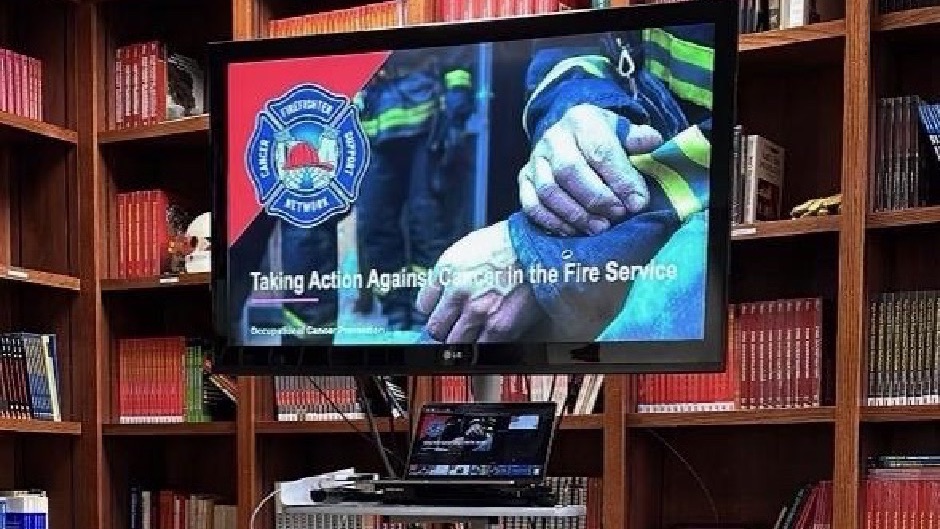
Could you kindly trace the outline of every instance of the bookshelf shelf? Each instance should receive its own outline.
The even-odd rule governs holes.
[[[208,286],[210,282],[210,273],[194,273],[192,274],[183,274],[174,276],[121,279],[101,279],[101,290],[106,291],[115,292],[135,290],[156,289]]]
[[[234,435],[236,430],[235,422],[220,421],[218,422],[188,423],[156,424],[106,424],[102,425],[103,434],[108,436],[219,436]]]
[[[940,206],[931,206],[933,207],[913,208],[901,210],[872,213],[868,214],[866,224],[869,229],[876,229],[919,225],[940,223]]]
[[[882,422],[915,422],[936,421],[940,420],[940,405],[921,405],[917,406],[863,406],[861,409],[861,421],[873,423]]]
[[[887,32],[915,28],[926,28],[929,26],[940,26],[940,7],[926,7],[924,8],[912,9],[896,12],[886,14],[875,17],[873,23],[873,30],[879,32]]]
[[[78,422],[58,421],[60,422],[35,420],[9,419],[0,419],[0,435],[7,433],[38,434],[77,436],[81,435],[82,431],[82,424]]]
[[[3,140],[23,143],[43,140],[75,145],[78,141],[78,134],[74,131],[55,125],[0,111],[0,136]]]
[[[156,143],[165,143],[169,142],[189,144],[208,144],[209,115],[200,115],[160,123],[155,125],[138,127],[126,129],[99,131],[98,138],[99,144]]]
[[[353,433],[357,430],[369,434],[369,426],[367,421],[363,419],[351,420],[352,426],[342,420],[287,421],[261,421],[256,424],[256,432],[260,434],[275,435],[329,434],[334,433]],[[376,423],[377,429],[383,433],[391,432],[387,418],[377,418]],[[407,432],[408,427],[407,420],[401,419],[395,419],[395,431],[401,433]]]
[[[34,285],[61,290],[72,291],[79,291],[81,288],[81,282],[78,278],[65,275],[13,266],[0,264],[0,281],[4,281]]]
[[[822,22],[799,27],[786,29],[744,34],[739,37],[739,51],[744,54],[774,48],[787,47],[805,43],[809,43],[835,39],[845,38],[845,20],[834,20],[832,21]]]
[[[751,224],[732,226],[730,236],[732,241],[782,237],[792,237],[820,233],[838,232],[840,228],[840,215],[805,217],[796,219],[772,221],[764,221]]]
[[[821,407],[815,408],[752,410],[680,413],[629,413],[625,422],[628,428],[675,427],[708,426],[766,425],[775,424],[831,423],[835,421],[835,407]]]

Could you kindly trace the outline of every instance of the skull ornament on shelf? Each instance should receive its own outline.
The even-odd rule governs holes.
[[[211,214],[207,212],[196,217],[186,230],[186,236],[189,242],[189,252],[185,258],[185,269],[187,273],[211,272]]]

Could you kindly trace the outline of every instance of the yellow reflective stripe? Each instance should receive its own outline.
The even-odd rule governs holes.
[[[285,319],[288,320],[288,325],[292,327],[304,327],[305,325],[303,321],[296,315],[290,310],[284,309],[283,312]]]
[[[714,57],[714,50],[710,47],[691,42],[681,39],[670,33],[660,28],[644,29],[643,39],[657,44],[676,58],[684,62],[691,64],[708,71],[713,71]]]
[[[684,155],[693,162],[705,169],[710,168],[710,158],[711,148],[710,144],[697,125],[686,129],[679,133],[674,139],[675,142]]]
[[[712,106],[712,93],[708,90],[672,76],[671,71],[658,61],[650,60],[648,66],[650,72],[660,78],[669,85],[670,90],[681,98],[710,110]]]
[[[669,167],[653,158],[650,153],[634,155],[629,158],[637,170],[655,178],[660,185],[682,221],[686,220],[692,214],[702,210],[702,206],[689,185],[682,176]]]
[[[465,70],[454,70],[446,73],[444,76],[445,87],[449,89],[461,87],[471,87],[471,75],[469,71]]]
[[[377,134],[380,128],[386,128],[418,124],[428,118],[435,108],[437,103],[436,101],[430,101],[414,107],[408,108],[393,108],[385,111],[375,118],[361,121],[361,125],[368,136]]]
[[[610,66],[610,62],[608,58],[597,55],[586,55],[584,56],[571,57],[561,61],[552,68],[545,76],[535,89],[527,102],[523,111],[523,128],[527,135],[529,134],[527,122],[528,111],[532,101],[547,87],[567,72],[575,68],[581,68],[589,74],[599,78],[606,78],[607,76],[604,70]]]

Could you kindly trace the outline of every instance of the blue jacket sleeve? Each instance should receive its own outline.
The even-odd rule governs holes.
[[[472,113],[474,109],[474,92],[473,65],[475,61],[476,46],[467,45],[447,48],[441,52],[441,70],[443,90],[443,104],[444,110],[451,122],[458,126],[462,126]]]
[[[699,212],[707,211],[709,204],[709,189],[710,143],[700,128],[693,125],[649,154],[631,156],[632,163],[644,177],[650,191],[650,202],[645,212],[627,219],[596,236],[562,237],[547,233],[518,212],[509,217],[509,229],[513,248],[523,268],[530,270],[540,267],[559,271],[559,281],[531,281],[536,299],[549,317],[559,322],[578,322],[588,328],[568,330],[576,340],[593,339],[617,313],[632,282],[632,276],[619,275],[620,267],[644,267],[688,219]],[[577,265],[599,269],[603,273],[615,273],[617,280],[584,281],[581,277],[567,281],[563,270]],[[672,263],[678,268],[685,268],[688,263]]]
[[[523,124],[531,142],[536,141],[573,106],[588,103],[622,115],[623,136],[631,124],[647,124],[659,131],[665,137],[670,137],[689,126],[684,110],[667,86],[644,68],[645,45],[638,34],[607,35],[599,36],[552,39],[544,47],[537,47],[526,74],[527,101],[523,117]]]
[[[632,123],[648,122],[648,115],[644,109],[622,85],[617,77],[616,69],[598,37],[573,37],[547,40],[536,48],[526,74],[526,104],[523,116],[523,126],[531,141],[536,142],[551,125],[557,122],[567,110],[579,104],[588,103],[616,112]]]

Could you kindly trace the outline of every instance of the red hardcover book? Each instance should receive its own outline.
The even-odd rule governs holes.
[[[117,195],[117,215],[118,237],[118,278],[127,278],[127,235],[126,231],[127,221],[127,199],[125,194],[122,193]]]
[[[9,112],[8,97],[10,78],[10,73],[7,64],[7,59],[8,50],[0,49],[0,111],[5,112]]]

